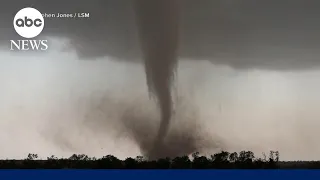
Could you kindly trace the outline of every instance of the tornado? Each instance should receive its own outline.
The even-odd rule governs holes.
[[[178,0],[135,0],[135,7],[136,19],[145,68],[146,78],[149,92],[157,101],[161,113],[159,130],[155,139],[153,149],[150,150],[150,154],[157,154],[156,152],[163,143],[163,141],[168,131],[173,110],[172,91],[172,86],[177,65],[178,57],[179,26],[179,7]]]

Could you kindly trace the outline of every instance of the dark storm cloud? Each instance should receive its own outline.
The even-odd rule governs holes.
[[[244,68],[295,69],[317,67],[320,63],[319,57],[320,25],[320,1],[314,0],[262,0],[258,1],[252,0],[182,0],[181,7],[182,12],[181,21],[180,56],[184,58],[197,59],[208,59],[217,64],[226,64],[238,68]],[[90,19],[46,19],[46,26],[43,34],[49,34],[57,36],[64,36],[70,38],[79,55],[84,58],[100,57],[105,55],[112,56],[119,59],[132,60],[140,54],[134,15],[132,0],[94,0],[90,1],[84,0],[2,0],[0,8],[1,12],[1,20],[0,39],[5,40],[17,38],[12,26],[12,19],[17,11],[23,7],[30,6],[36,7],[43,13],[61,13],[90,12]]]

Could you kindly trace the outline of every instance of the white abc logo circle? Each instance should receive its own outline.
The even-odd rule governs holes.
[[[13,23],[15,31],[21,36],[25,38],[33,38],[39,35],[42,31],[44,27],[44,19],[42,15],[37,9],[28,7],[26,8],[24,8],[17,12],[14,18]]]

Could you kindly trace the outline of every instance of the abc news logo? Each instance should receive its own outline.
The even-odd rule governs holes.
[[[29,8],[24,8],[22,9],[15,15],[13,23],[15,31],[22,37],[27,39],[19,40],[10,40],[10,50],[17,50],[21,51],[34,50],[41,50],[43,51],[48,49],[48,44],[47,40],[32,40],[32,38],[34,38],[39,35],[42,31],[44,27],[44,19],[41,13],[36,9],[28,7]]]
[[[42,23],[42,20],[38,18],[34,20],[30,19],[29,18],[25,16],[24,19],[22,19],[20,18],[15,21],[15,25],[18,27],[32,27],[34,25],[36,27],[41,27]]]

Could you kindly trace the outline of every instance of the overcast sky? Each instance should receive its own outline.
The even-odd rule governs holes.
[[[258,2],[254,0],[201,0],[201,4],[195,0],[181,0],[180,57],[196,60],[207,59],[218,64],[229,65],[236,68],[255,68],[284,70],[314,68],[320,65],[319,57],[320,25],[317,21],[320,17],[320,1],[315,0],[262,0]],[[132,62],[139,52],[136,23],[133,4],[134,0],[121,1],[117,0],[92,0],[90,4],[85,0],[68,0],[68,4],[63,0],[2,0],[5,1],[0,7],[0,19],[1,23],[0,32],[0,45],[11,39],[19,39],[12,26],[12,19],[15,13],[24,7],[29,6],[35,7],[42,13],[73,13],[79,12],[90,13],[90,18],[45,18],[45,27],[41,35],[51,35],[71,38],[73,47],[78,51],[78,55],[83,58],[90,57],[100,57],[106,55]]]

